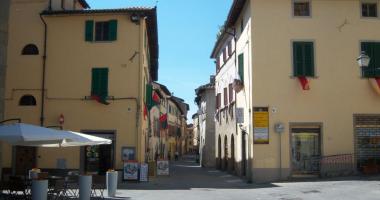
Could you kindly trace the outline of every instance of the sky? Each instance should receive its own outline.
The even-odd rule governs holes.
[[[197,107],[194,102],[195,94],[195,89],[201,85],[208,83],[210,76],[215,74],[215,66],[214,61],[209,57],[216,41],[216,35],[220,26],[224,24],[233,0],[132,0],[87,0],[92,9],[117,8],[122,8],[134,6],[146,6],[153,7],[157,5],[158,18],[159,50],[159,63],[158,82],[167,86],[174,95],[183,99],[189,104],[190,108],[188,115],[188,123],[192,123],[191,116],[197,111]]]

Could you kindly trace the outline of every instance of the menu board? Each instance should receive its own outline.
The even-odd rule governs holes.
[[[157,175],[167,175],[165,176],[169,175],[169,161],[167,160],[158,160],[157,163]]]
[[[139,176],[138,175],[139,170],[139,166],[138,162],[134,161],[129,161],[124,163],[123,175],[123,179],[126,180],[138,180]]]

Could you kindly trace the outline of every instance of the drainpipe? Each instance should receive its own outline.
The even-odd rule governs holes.
[[[41,14],[40,13],[40,18],[42,21],[44,25],[44,36],[43,55],[43,59],[42,74],[42,78],[41,97],[41,104],[40,121],[40,125],[43,126],[44,126],[44,120],[45,116],[44,116],[45,98],[45,84],[46,66],[46,61],[47,55],[46,57],[47,51],[46,52],[47,46],[47,24],[45,20],[43,18]],[[51,1],[50,2],[51,4]]]

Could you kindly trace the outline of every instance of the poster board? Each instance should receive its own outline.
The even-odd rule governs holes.
[[[254,144],[269,144],[269,115],[268,108],[266,107],[256,107],[258,108],[254,108],[253,118],[254,130]]]
[[[123,180],[138,180],[139,176],[138,175],[139,169],[139,165],[137,161],[127,161],[129,162],[124,162],[123,173]]]
[[[145,164],[141,164],[140,167],[140,179],[139,177],[140,182],[148,182],[148,168],[149,170],[148,164],[144,163]]]
[[[167,160],[158,160],[157,163],[157,175],[162,176],[168,176],[169,174],[169,161]]]
[[[121,153],[122,157],[122,161],[126,162],[128,161],[132,161],[136,160],[136,151],[135,147],[122,147],[122,151]]]

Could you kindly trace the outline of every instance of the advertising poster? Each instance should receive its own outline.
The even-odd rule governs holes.
[[[148,168],[149,170],[148,164],[141,164],[140,167],[140,179],[138,179],[142,182],[148,182]]]
[[[131,161],[136,160],[135,155],[135,147],[122,147],[122,160],[126,162],[127,161]]]
[[[169,175],[169,161],[167,160],[158,160],[157,163],[157,175],[165,176]]]
[[[138,175],[139,170],[139,166],[138,162],[133,161],[129,161],[124,163],[123,175],[123,179],[126,180],[138,180],[139,176]]]
[[[269,115],[268,108],[254,108],[254,115],[253,119],[254,129],[254,144],[269,144]]]

